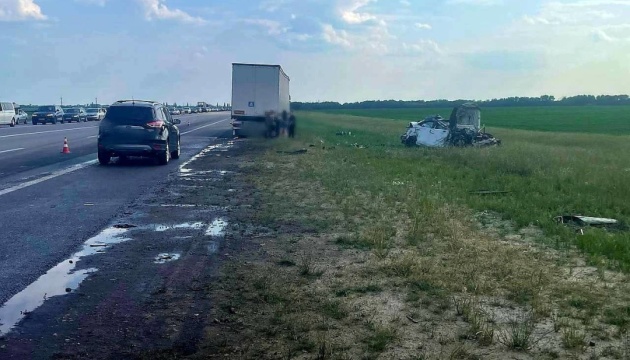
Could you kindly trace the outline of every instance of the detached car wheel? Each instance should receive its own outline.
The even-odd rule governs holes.
[[[101,166],[102,165],[107,165],[109,164],[111,159],[111,155],[109,153],[102,151],[98,151],[98,160]]]

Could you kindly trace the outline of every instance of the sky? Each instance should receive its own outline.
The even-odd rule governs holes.
[[[230,103],[231,93],[231,62],[280,64],[291,79],[292,101],[335,101],[443,99],[486,99],[515,96],[536,96],[547,94],[559,97],[580,94],[630,94],[630,0],[219,0],[0,0],[0,99],[25,104],[58,104],[62,96],[65,104],[88,103],[97,100],[102,103],[131,98],[183,103],[190,102]]]

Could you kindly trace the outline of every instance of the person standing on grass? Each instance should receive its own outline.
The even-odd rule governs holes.
[[[295,136],[296,119],[294,115],[292,113],[289,117],[288,124],[288,134],[290,138],[294,138]]]

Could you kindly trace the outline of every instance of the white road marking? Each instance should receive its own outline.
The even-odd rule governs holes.
[[[97,135],[93,135],[95,136],[90,136],[86,138],[88,139],[95,138],[99,136]]]
[[[213,123],[198,127],[198,128],[185,132],[181,133],[181,135],[185,135],[187,134],[201,129],[204,128],[229,120],[230,119],[224,119]]]
[[[17,149],[12,149],[8,150],[0,151],[0,154],[5,153],[13,152],[21,150],[24,150],[24,148],[15,148]]]
[[[4,135],[0,136],[0,138],[5,138],[23,136],[38,134],[50,133],[68,131],[72,130],[89,129],[94,128],[99,126],[92,126],[90,127],[86,127],[74,128],[55,130],[43,131],[27,133],[16,134],[8,135]]]
[[[23,183],[0,191],[0,196],[1,196],[35,185],[54,178],[85,168],[98,162],[98,160],[91,160],[86,162],[72,166],[63,170],[58,171],[44,177]]]
[[[0,191],[0,196],[1,196],[35,185],[60,176],[71,173],[97,163],[99,160],[92,160],[76,165],[75,165],[63,170],[58,171],[44,177],[23,183]],[[224,119],[219,121],[199,127],[194,129],[180,134],[184,135],[198,130],[204,128],[224,122],[230,119]],[[55,132],[79,129],[87,129],[85,128],[75,128],[69,129],[29,133],[30,134],[36,134],[50,132]],[[14,135],[10,135],[0,136],[0,138],[5,137],[11,137],[15,136],[28,135],[28,134],[16,134]],[[22,150],[23,148],[15,149],[4,151],[5,152]],[[95,135],[88,138],[96,137]]]

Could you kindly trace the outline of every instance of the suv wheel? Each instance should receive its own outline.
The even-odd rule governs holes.
[[[178,137],[176,150],[172,151],[171,154],[171,158],[174,159],[179,159],[181,151],[180,144],[180,140]]]
[[[98,151],[98,160],[101,165],[107,165],[109,164],[111,159],[111,155],[109,153],[102,151]]]
[[[171,154],[170,151],[169,140],[167,140],[166,143],[166,150],[158,154],[157,159],[159,164],[162,165],[167,165],[170,159]]]
[[[14,118],[11,120],[10,127],[14,127],[16,124],[16,122]]]

